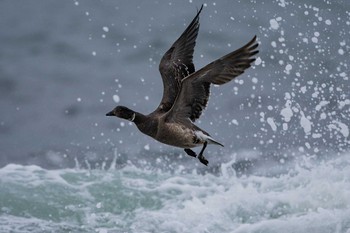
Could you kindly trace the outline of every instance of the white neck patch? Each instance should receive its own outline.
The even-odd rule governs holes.
[[[135,120],[136,114],[134,112],[130,120],[132,122]]]

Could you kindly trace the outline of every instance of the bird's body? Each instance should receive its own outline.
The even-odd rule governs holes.
[[[222,145],[214,140],[209,134],[195,125],[191,122],[185,123],[171,122],[167,121],[165,115],[161,115],[161,117],[157,117],[152,114],[148,115],[143,115],[140,113],[135,113],[135,118],[133,121],[141,132],[153,138],[158,141],[163,143],[169,145],[182,148],[192,148],[198,146],[203,145],[206,140],[211,144],[217,144]]]
[[[165,122],[161,124],[160,123],[158,128],[158,132],[155,139],[165,144],[177,147],[184,148],[191,148],[196,147],[202,145],[206,142],[210,144],[217,144],[222,145],[211,138],[211,136],[206,132],[193,124],[189,127],[188,125],[184,124],[180,124],[176,122]]]
[[[134,122],[140,131],[162,143],[177,147],[184,148],[186,153],[193,157],[197,157],[196,153],[190,149],[197,146],[203,146],[198,158],[203,164],[207,165],[208,161],[204,158],[203,153],[208,143],[224,146],[215,140],[206,132],[194,124],[195,120],[199,118],[203,110],[206,108],[210,93],[210,85],[213,84],[221,85],[230,81],[244,72],[255,59],[253,56],[259,52],[256,49],[258,45],[255,37],[243,47],[235,51],[228,54],[197,71],[196,72],[192,61],[195,41],[198,34],[199,24],[199,15],[203,7],[203,5],[195,17],[187,28],[164,55],[160,62],[159,69],[162,77],[164,90],[161,102],[156,110],[148,115],[144,115],[122,106],[118,106],[106,115],[109,116],[116,116]]]

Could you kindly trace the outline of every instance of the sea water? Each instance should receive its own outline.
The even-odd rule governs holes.
[[[344,153],[335,158],[316,162],[313,158],[300,156],[300,161],[284,172],[273,176],[261,175],[246,175],[238,176],[232,166],[235,160],[221,166],[218,173],[199,174],[195,169],[190,172],[179,169],[174,171],[164,171],[157,169],[144,169],[130,164],[117,169],[112,163],[111,168],[90,170],[78,169],[47,170],[34,165],[30,166],[10,164],[0,169],[0,232],[190,232],[255,232],[278,233],[282,232],[309,233],[350,233],[350,153]]]

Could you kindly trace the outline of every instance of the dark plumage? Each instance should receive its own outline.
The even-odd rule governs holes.
[[[196,153],[190,149],[197,146],[203,145],[202,149],[198,155],[198,159],[204,164],[209,164],[203,154],[208,143],[223,146],[222,144],[216,141],[206,132],[192,123],[199,118],[202,112],[206,108],[209,98],[211,84],[221,85],[230,81],[244,72],[255,60],[254,55],[258,54],[256,36],[243,47],[220,58],[202,68],[196,72],[192,61],[195,43],[198,34],[199,26],[199,15],[202,10],[202,6],[193,20],[182,34],[164,55],[161,60],[159,67],[163,82],[164,90],[161,102],[155,111],[146,116],[122,106],[118,106],[105,115],[110,116],[116,116],[134,122],[141,132],[163,143],[178,147],[183,148],[187,154],[193,157],[197,157]]]

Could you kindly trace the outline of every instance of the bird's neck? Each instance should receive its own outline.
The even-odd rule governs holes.
[[[131,120],[133,122],[137,125],[141,123],[146,121],[147,117],[144,115],[138,112],[134,112],[133,117]]]
[[[135,117],[133,122],[134,122],[139,130],[143,133],[151,137],[155,138],[155,137],[157,133],[158,119],[155,119],[151,117],[143,115],[143,114],[135,112]]]

